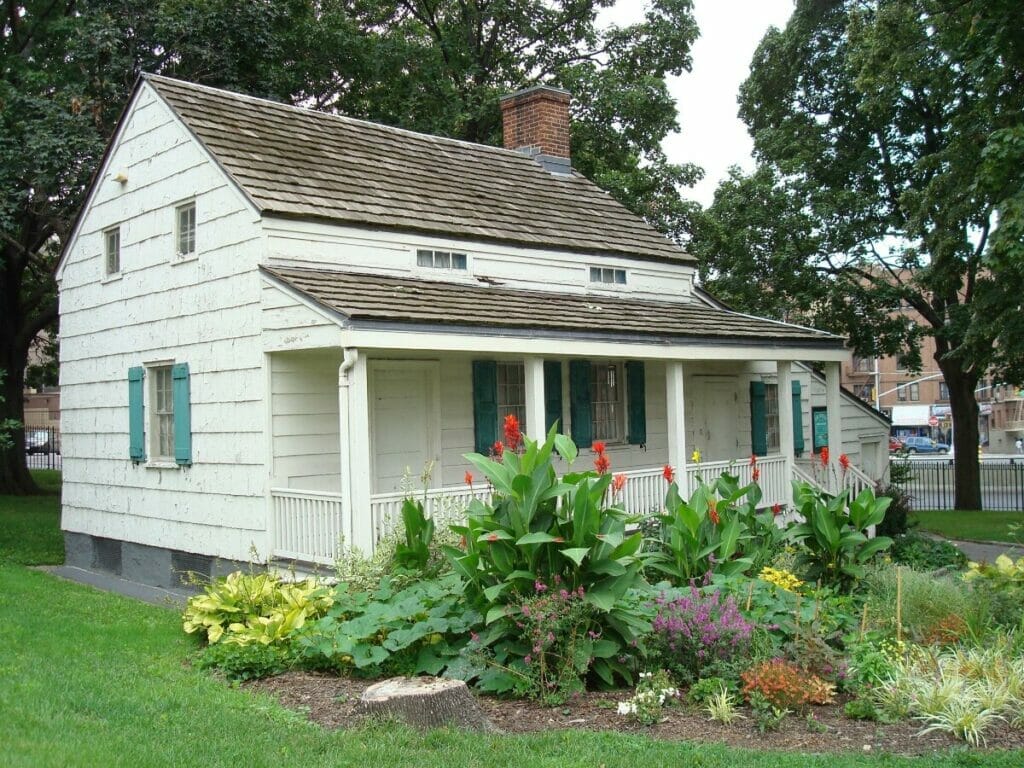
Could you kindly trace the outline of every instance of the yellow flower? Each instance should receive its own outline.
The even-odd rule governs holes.
[[[777,569],[770,567],[764,567],[759,575],[761,579],[778,587],[786,591],[794,592],[798,591],[799,587],[803,586],[804,582],[800,580],[792,573],[782,569]]]
[[[691,462],[699,464],[701,461],[701,454],[699,449],[695,449],[692,453],[691,458]]]

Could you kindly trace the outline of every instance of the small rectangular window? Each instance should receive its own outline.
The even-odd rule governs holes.
[[[500,432],[506,416],[511,414],[515,415],[520,425],[525,428],[525,365],[521,362],[499,362],[496,367],[497,381],[497,403],[498,427]]]
[[[918,383],[913,383],[909,385],[910,395],[910,401],[920,401],[920,388]]]
[[[939,382],[939,399],[942,400],[948,401],[950,398],[948,385],[944,382]]]
[[[150,454],[156,460],[174,461],[174,411],[172,366],[164,365],[149,368],[151,417],[150,432],[151,437]]]
[[[115,227],[104,232],[105,252],[105,269],[107,275],[113,275],[120,272],[120,238],[119,227]]]
[[[192,202],[176,207],[176,230],[177,254],[182,257],[194,255],[196,251],[196,204]]]
[[[907,401],[907,387],[904,385],[897,385],[897,397],[899,401]]]
[[[591,364],[591,416],[593,439],[619,443],[625,439],[623,397],[623,381],[620,364],[612,362],[601,362]]]
[[[778,384],[765,384],[765,412],[766,444],[769,451],[778,450],[780,446],[780,434],[779,417]]]
[[[417,266],[437,269],[450,270],[466,270],[468,261],[467,254],[457,252],[426,250],[428,249],[417,249]]]
[[[592,283],[625,285],[627,282],[626,270],[622,269],[599,267],[589,267],[589,281]]]

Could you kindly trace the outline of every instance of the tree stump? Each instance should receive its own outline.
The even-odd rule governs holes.
[[[466,730],[493,731],[497,730],[483,712],[463,681],[429,677],[404,678],[396,677],[374,684],[365,690],[355,708],[358,714],[393,717],[420,730],[450,726]]]

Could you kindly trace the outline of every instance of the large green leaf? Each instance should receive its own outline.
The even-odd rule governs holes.
[[[590,551],[589,548],[583,547],[578,547],[576,548],[570,548],[559,550],[560,554],[571,560],[577,567],[581,566],[584,559]]]

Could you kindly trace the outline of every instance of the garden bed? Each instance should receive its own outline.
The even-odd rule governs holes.
[[[476,696],[484,712],[500,730],[509,734],[567,729],[645,733],[657,739],[726,744],[735,747],[782,750],[807,753],[880,752],[903,755],[920,755],[965,746],[960,742],[942,733],[919,734],[922,726],[909,720],[889,725],[845,718],[841,698],[836,705],[810,707],[817,725],[810,724],[807,718],[793,713],[782,722],[778,730],[760,733],[749,718],[728,726],[711,720],[699,709],[683,704],[666,709],[663,721],[649,728],[616,713],[617,702],[630,696],[627,692],[590,692],[576,697],[564,706],[546,707],[529,700]],[[247,689],[270,694],[286,707],[307,713],[309,719],[328,729],[351,728],[361,722],[354,705],[364,690],[376,681],[296,671],[244,684]],[[1024,749],[1024,732],[1000,724],[986,733],[988,749]]]

